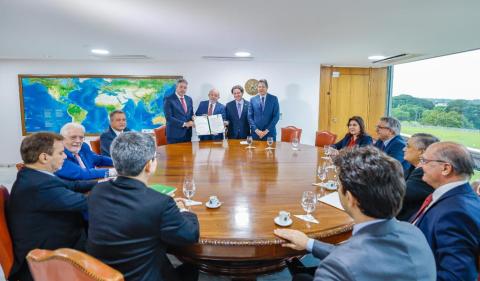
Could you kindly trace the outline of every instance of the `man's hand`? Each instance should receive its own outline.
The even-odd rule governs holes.
[[[264,137],[262,136],[263,132],[261,130],[257,129],[256,128],[255,132],[259,137],[260,138]]]
[[[186,200],[183,198],[174,198],[175,201],[177,206],[180,210],[182,210],[186,209]]]
[[[274,234],[284,239],[289,241],[289,243],[282,244],[282,247],[288,247],[297,250],[305,250],[307,246],[307,243],[309,239],[303,232],[297,230],[287,229],[274,229]]]
[[[187,121],[189,122],[185,122],[185,127],[190,128],[188,127],[193,127],[194,124],[193,121]]]

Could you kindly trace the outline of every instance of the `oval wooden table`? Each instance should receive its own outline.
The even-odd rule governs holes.
[[[311,184],[316,181],[316,169],[322,158],[324,149],[306,145],[300,145],[300,151],[293,151],[290,144],[278,142],[274,144],[275,150],[265,150],[266,142],[254,142],[255,149],[246,149],[246,145],[241,145],[239,140],[229,140],[228,143],[210,141],[175,144],[158,147],[159,166],[151,182],[177,187],[176,196],[183,197],[182,186],[185,176],[193,176],[197,188],[192,200],[204,202],[199,206],[193,206],[191,210],[197,214],[200,224],[200,242],[192,246],[171,251],[179,258],[197,264],[202,271],[231,277],[235,279],[253,279],[259,275],[278,271],[284,268],[286,258],[300,255],[304,253],[281,247],[284,241],[273,234],[273,230],[280,227],[274,224],[274,219],[280,210],[291,212],[293,223],[289,228],[306,232],[309,237],[332,243],[338,243],[350,237],[353,221],[346,213],[323,203],[319,203],[313,215],[320,223],[308,223],[293,216],[297,214],[306,214],[300,204],[303,191],[310,190],[319,193],[323,191]],[[205,205],[210,195],[216,195],[222,203],[221,207],[216,209],[208,209]]]

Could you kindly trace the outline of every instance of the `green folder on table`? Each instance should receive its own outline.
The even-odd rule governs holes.
[[[172,196],[177,189],[177,188],[160,184],[153,184],[149,187],[156,191],[167,195]]]

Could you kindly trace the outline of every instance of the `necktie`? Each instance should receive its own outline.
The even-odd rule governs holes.
[[[264,111],[265,105],[265,97],[261,97],[261,101],[262,113]]]
[[[86,168],[86,167],[78,153],[75,153],[74,155],[79,164],[80,167],[85,168]]]
[[[239,119],[241,118],[242,110],[242,108],[241,103],[237,103],[237,111]]]
[[[181,102],[184,112],[187,113],[187,106],[183,97],[179,98],[181,99]]]
[[[433,198],[433,194],[430,194],[425,200],[417,213],[412,218],[410,221],[412,224],[415,224],[418,219],[421,215],[423,215],[427,208],[430,204],[431,203]]]
[[[213,104],[211,103],[210,102],[208,110],[208,114],[209,116],[213,114]]]

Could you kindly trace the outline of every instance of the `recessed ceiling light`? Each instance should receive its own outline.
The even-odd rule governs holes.
[[[381,55],[371,55],[373,56],[369,56],[368,59],[371,60],[381,60],[386,58],[385,56]]]
[[[108,55],[110,52],[108,50],[102,49],[93,49],[90,51],[94,54],[101,55]]]
[[[243,51],[238,51],[240,52],[236,52],[235,55],[237,57],[250,57],[251,55],[251,53]]]

